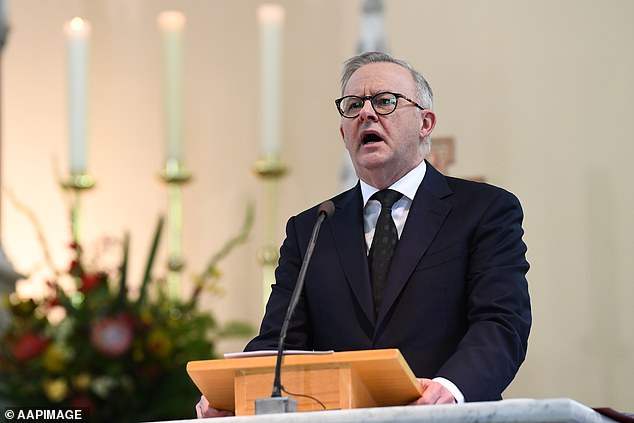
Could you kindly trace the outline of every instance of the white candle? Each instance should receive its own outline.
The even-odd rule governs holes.
[[[261,4],[257,10],[257,18],[259,23],[260,37],[261,97],[261,140],[262,156],[267,157],[273,157],[279,154],[281,138],[281,102],[282,58],[282,28],[286,11],[279,5],[273,4]]]
[[[164,11],[158,15],[158,22],[163,36],[164,58],[164,79],[165,83],[164,100],[164,116],[166,151],[166,160],[181,163],[183,159],[182,144],[182,87],[183,83],[182,72],[182,47],[183,31],[186,19],[183,13],[178,11]]]
[[[90,35],[90,23],[76,16],[64,26],[68,39],[68,76],[69,98],[69,125],[70,159],[70,174],[80,174],[86,172],[87,134],[88,99],[88,58],[89,52],[88,43]]]

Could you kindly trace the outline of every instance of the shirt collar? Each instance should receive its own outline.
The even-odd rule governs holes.
[[[389,187],[387,188],[400,192],[411,201],[412,201],[420,184],[425,176],[426,170],[426,163],[424,159],[421,163]],[[380,190],[368,184],[361,180],[360,182],[364,207],[372,195]]]

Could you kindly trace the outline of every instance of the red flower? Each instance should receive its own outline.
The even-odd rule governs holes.
[[[121,321],[128,325],[133,331],[139,329],[143,329],[139,320],[137,316],[136,317],[133,313],[125,312],[126,311],[119,313],[118,317]]]
[[[69,406],[73,408],[81,408],[86,409],[93,412],[96,408],[96,406],[92,399],[86,395],[78,394],[72,398],[69,402]]]
[[[56,296],[52,296],[54,297],[49,297],[49,298],[45,300],[44,305],[49,309],[56,306],[60,305],[60,302],[58,297]]]
[[[94,323],[91,328],[91,341],[99,351],[105,355],[112,357],[116,357],[126,353],[132,344],[133,332],[129,319],[122,315],[114,317],[106,317]]]
[[[81,276],[81,286],[79,287],[79,291],[86,293],[91,291],[97,287],[101,283],[102,279],[101,275],[98,273],[83,273]]]
[[[40,355],[45,350],[49,343],[49,340],[43,335],[38,333],[30,332],[20,337],[13,346],[12,351],[14,356],[18,361],[25,362]]]

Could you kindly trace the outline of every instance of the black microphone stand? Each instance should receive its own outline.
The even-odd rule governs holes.
[[[266,414],[296,412],[298,409],[297,401],[293,398],[281,396],[284,388],[281,382],[281,370],[285,340],[292,315],[296,307],[303,289],[304,281],[308,265],[311,259],[321,225],[327,216],[331,214],[334,210],[334,205],[330,200],[321,204],[319,208],[317,221],[314,226],[304,259],[302,263],[296,284],[281,328],[276,361],[274,382],[271,397],[267,398],[259,398],[255,400],[255,414]]]

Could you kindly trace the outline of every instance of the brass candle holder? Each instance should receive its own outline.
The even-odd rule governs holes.
[[[169,294],[172,298],[177,298],[180,294],[181,272],[185,264],[182,254],[182,234],[183,212],[182,186],[190,181],[192,176],[185,168],[181,161],[174,159],[167,159],[164,168],[160,174],[161,180],[166,183],[168,191],[168,259],[167,263],[168,275],[167,279]]]
[[[81,240],[81,205],[80,201],[82,192],[93,188],[95,184],[94,180],[91,176],[84,172],[71,173],[70,178],[61,183],[63,189],[73,192],[74,196],[72,202],[70,211],[71,215],[72,234],[74,241],[79,243]]]
[[[258,160],[253,164],[252,169],[255,174],[263,181],[265,189],[265,212],[264,235],[264,244],[258,254],[258,258],[262,266],[263,272],[263,303],[265,306],[271,291],[271,287],[275,282],[275,270],[279,256],[276,244],[277,190],[279,180],[287,173],[288,169],[282,162],[278,155],[272,155]]]

